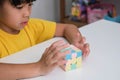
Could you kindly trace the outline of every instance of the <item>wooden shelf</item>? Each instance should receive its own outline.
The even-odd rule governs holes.
[[[69,17],[66,17],[65,13],[65,9],[66,3],[65,2],[67,1],[63,0],[60,0],[60,22],[62,23],[66,23],[73,24],[79,27],[81,27],[87,24],[87,22],[82,22],[72,21],[67,18]]]
[[[77,27],[81,27],[87,24],[86,22],[82,22],[72,21],[67,18],[65,18],[62,20],[63,23],[67,23],[76,25]]]

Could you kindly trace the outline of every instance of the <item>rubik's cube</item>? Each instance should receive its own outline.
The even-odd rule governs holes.
[[[72,45],[70,45],[70,47],[63,49],[62,52],[67,51],[65,50],[70,50],[70,53],[66,55],[64,59],[66,60],[66,63],[65,64],[60,66],[64,71],[68,71],[76,69],[81,67],[82,61],[82,51],[76,47]]]

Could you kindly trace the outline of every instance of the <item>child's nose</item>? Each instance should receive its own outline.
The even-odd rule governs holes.
[[[27,7],[29,8],[25,8],[23,12],[23,17],[29,17],[31,13],[31,8]]]

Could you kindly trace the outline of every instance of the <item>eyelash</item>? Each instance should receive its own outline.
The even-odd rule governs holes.
[[[25,6],[23,5],[19,5],[15,7],[18,9],[21,9]],[[28,6],[32,6],[33,4],[34,3],[29,3]]]
[[[29,3],[29,6],[32,6],[33,4],[34,3]]]
[[[18,7],[19,6],[15,7],[18,9],[22,9],[23,7],[24,6]]]

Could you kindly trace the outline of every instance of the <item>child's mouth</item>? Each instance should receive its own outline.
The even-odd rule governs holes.
[[[28,21],[24,21],[26,22],[23,22],[20,24],[27,25]]]

